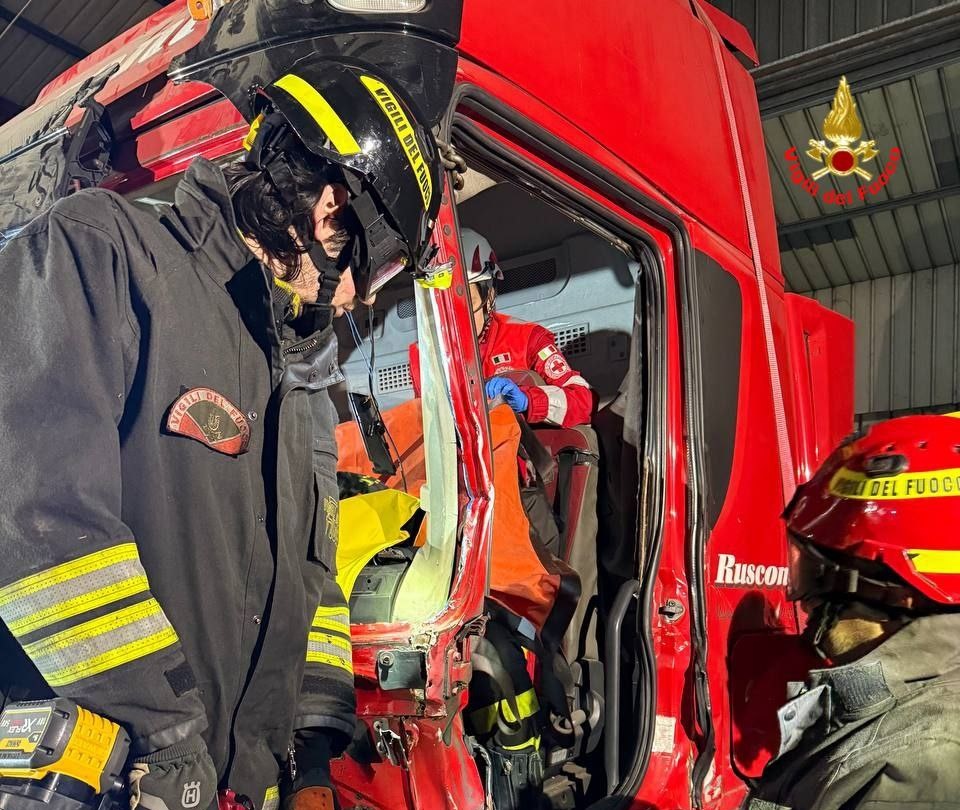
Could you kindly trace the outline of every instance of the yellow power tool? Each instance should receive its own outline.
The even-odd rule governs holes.
[[[114,810],[120,807],[124,788],[124,766],[128,757],[130,742],[127,733],[115,723],[91,712],[64,697],[51,700],[11,703],[0,714],[0,810]]]

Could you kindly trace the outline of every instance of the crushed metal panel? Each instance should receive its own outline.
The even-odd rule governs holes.
[[[449,395],[449,385],[442,359],[446,354],[438,322],[438,314],[433,291],[414,285],[417,308],[418,342],[420,346],[422,405],[426,473],[427,483],[420,491],[421,507],[427,514],[426,541],[414,557],[397,593],[392,621],[422,622],[443,609],[447,603],[454,572],[458,535],[458,467],[456,427]]]

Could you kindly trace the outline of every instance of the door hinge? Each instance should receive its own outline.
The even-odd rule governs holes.
[[[659,615],[663,616],[665,621],[669,623],[673,623],[679,620],[685,613],[685,609],[682,603],[676,599],[670,599],[658,608]]]

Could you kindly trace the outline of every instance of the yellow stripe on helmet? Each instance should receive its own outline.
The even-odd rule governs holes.
[[[955,468],[924,472],[906,472],[889,476],[870,477],[863,473],[842,468],[832,477],[829,487],[831,494],[845,499],[868,500],[901,500],[960,496],[960,468]]]
[[[382,82],[369,76],[361,76],[361,81],[371,94],[390,122],[402,146],[408,161],[414,172],[423,201],[424,209],[428,209],[433,196],[432,181],[421,147],[416,138],[415,132],[400,104],[390,90]]]
[[[284,90],[300,103],[330,140],[336,150],[342,155],[356,154],[362,151],[358,143],[341,118],[317,89],[303,79],[293,74],[287,74],[275,82],[276,86]]]
[[[960,574],[960,551],[954,550],[941,550],[911,549],[906,552],[913,566],[919,573],[932,574]]]
[[[262,123],[265,118],[265,113],[260,113],[253,121],[250,126],[249,130],[242,143],[242,146],[245,151],[251,151]]]

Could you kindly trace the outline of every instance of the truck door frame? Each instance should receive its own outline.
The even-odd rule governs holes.
[[[696,803],[700,785],[713,761],[714,735],[708,692],[703,552],[707,535],[702,408],[697,319],[698,305],[693,274],[693,253],[682,219],[620,178],[475,84],[459,83],[455,91],[444,132],[452,134],[455,144],[467,144],[467,153],[482,149],[511,169],[511,176],[528,184],[562,210],[603,225],[641,257],[644,251],[656,258],[655,266],[643,268],[654,283],[652,310],[645,313],[648,345],[658,348],[649,371],[641,470],[655,486],[640,510],[650,506],[650,555],[642,578],[638,619],[639,658],[644,682],[638,702],[641,733],[631,768],[612,793],[623,807],[636,796],[648,769],[655,731],[657,700],[653,629],[660,607],[654,603],[665,522],[664,510],[668,436],[666,407],[667,369],[665,322],[666,296],[664,258],[649,233],[612,213],[560,177],[560,173],[579,181],[634,216],[651,222],[670,238],[678,283],[679,322],[683,355],[681,377],[685,430],[687,572],[690,598],[690,630],[693,653],[694,721],[699,735],[692,792],[683,798]],[[535,155],[548,157],[552,173],[504,148],[497,139],[503,138]],[[476,123],[474,115],[495,129],[496,137]]]

